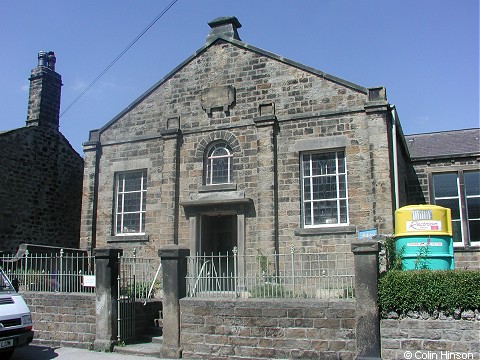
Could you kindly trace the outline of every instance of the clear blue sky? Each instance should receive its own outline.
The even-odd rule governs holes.
[[[242,41],[365,87],[386,86],[389,103],[396,105],[404,131],[408,134],[479,127],[479,0],[254,0],[179,0],[60,120],[60,129],[78,152],[83,155],[82,143],[87,141],[89,130],[100,128],[149,88],[202,46],[210,29],[207,22],[220,16],[236,16],[242,25],[239,31]],[[26,118],[30,70],[37,65],[38,50],[54,51],[57,58],[56,70],[62,75],[62,111],[66,109],[74,100],[172,0],[3,0],[0,5],[0,37],[2,60],[0,71],[1,131],[24,126]]]

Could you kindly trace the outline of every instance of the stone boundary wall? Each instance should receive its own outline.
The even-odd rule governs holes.
[[[67,346],[85,348],[90,349],[93,345],[96,333],[95,294],[67,293],[33,292],[21,292],[32,313],[34,334],[34,341],[40,343],[52,346]]]
[[[274,358],[307,359],[354,359],[356,347],[355,336],[355,300],[265,299],[211,299],[185,298],[180,300],[181,332],[181,346],[183,350],[183,358],[222,359],[270,359]]]
[[[458,320],[450,318],[442,319],[414,319],[410,318],[398,319],[382,319],[381,323],[382,359],[480,359],[480,319],[472,320]]]

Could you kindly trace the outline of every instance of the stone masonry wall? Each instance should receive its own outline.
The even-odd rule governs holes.
[[[457,320],[449,318],[444,320],[436,319],[417,319],[407,318],[399,320],[393,319],[382,319],[381,321],[382,359],[480,359],[480,320]]]
[[[367,89],[332,80],[302,68],[233,44],[219,41],[186,63],[160,85],[153,89],[101,131],[99,140],[98,204],[96,222],[95,247],[120,247],[127,251],[135,247],[143,256],[154,257],[161,246],[174,243],[190,247],[193,241],[191,224],[182,205],[176,206],[176,201],[183,203],[207,195],[224,199],[243,197],[252,200],[250,210],[246,211],[244,224],[245,254],[272,253],[276,241],[281,253],[288,252],[291,245],[303,251],[349,252],[350,243],[357,239],[357,230],[376,228],[383,234],[393,232],[393,219],[389,150],[391,146],[387,124],[389,119],[385,100],[377,110],[365,110],[369,101]],[[300,158],[302,151],[332,151],[345,149],[348,177],[348,201],[349,225],[303,230],[301,212]],[[115,174],[120,171],[147,169],[146,233],[144,237],[112,236],[112,212]],[[233,180],[230,191],[210,189],[204,183],[204,153],[200,151],[213,140],[227,140],[233,147]],[[202,91],[226,85],[235,87],[235,101],[227,110],[215,109],[209,114],[201,107]],[[92,248],[92,198],[84,196],[81,238],[81,248]],[[174,141],[162,135],[168,128],[168,119],[178,118],[181,132],[179,163],[175,168]],[[94,152],[86,155],[84,186],[87,195],[92,193],[94,177]],[[259,110],[268,103],[274,111],[271,124],[259,121],[263,114]],[[222,212],[211,205],[204,213]],[[178,168],[178,193],[173,185]],[[172,228],[178,218],[178,229]]]
[[[86,348],[91,348],[95,339],[96,327],[95,302],[95,294],[52,293],[42,292],[21,292],[31,311],[34,325],[34,341],[40,343],[53,346],[68,346]]]
[[[327,359],[355,359],[355,302],[351,300],[311,300],[289,299],[237,299],[233,300],[213,299],[206,300],[186,298],[180,300],[181,312],[181,345],[183,349],[183,358],[222,359],[249,359],[253,358],[266,359],[278,358]]]
[[[82,199],[82,184],[83,160],[73,149],[61,133],[50,127],[40,125],[21,128],[0,134],[0,251],[15,253],[21,243],[77,248],[79,240],[81,199]]]

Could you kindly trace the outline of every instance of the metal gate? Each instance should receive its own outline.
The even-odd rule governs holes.
[[[117,342],[120,344],[128,344],[133,342],[136,338],[136,304],[146,304],[152,296],[156,286],[161,279],[160,273],[161,269],[160,258],[155,259],[137,258],[135,248],[131,256],[119,256],[119,269],[117,303]]]

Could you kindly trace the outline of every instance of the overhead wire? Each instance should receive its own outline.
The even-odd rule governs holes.
[[[167,6],[160,14],[156,16],[154,20],[136,37],[101,73],[83,90],[63,112],[61,112],[60,117],[66,113],[86,92],[90,90],[93,86],[110,68],[114,66],[117,61],[138,41],[161,17],[168,12],[168,10],[179,0],[172,0]]]

